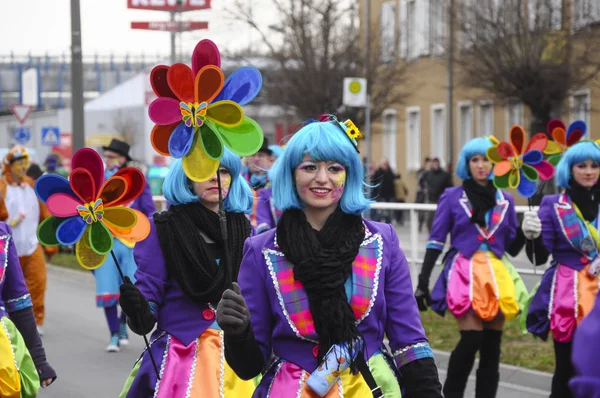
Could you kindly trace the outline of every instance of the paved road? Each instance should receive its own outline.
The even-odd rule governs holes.
[[[133,337],[131,344],[119,353],[109,354],[104,352],[104,348],[108,341],[108,332],[102,311],[96,308],[94,302],[94,282],[90,273],[65,270],[58,268],[50,267],[48,281],[46,334],[43,339],[49,359],[56,370],[59,378],[51,387],[41,392],[39,396],[43,398],[98,398],[117,397],[132,366],[143,346],[141,337]],[[548,393],[535,388],[504,383],[500,387],[498,398],[537,398],[549,395]],[[444,366],[448,359],[442,355],[437,355],[441,368],[441,377],[445,378]],[[474,395],[474,379],[469,382],[468,398]]]

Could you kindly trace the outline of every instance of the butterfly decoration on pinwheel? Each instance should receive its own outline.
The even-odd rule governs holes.
[[[193,181],[206,181],[217,172],[224,149],[224,145],[239,156],[248,156],[257,152],[263,141],[263,132],[259,125],[252,119],[245,115],[241,106],[247,104],[256,97],[262,86],[262,76],[256,68],[248,66],[237,69],[225,80],[221,65],[221,56],[217,47],[211,40],[202,40],[196,46],[192,54],[191,67],[179,62],[171,66],[159,65],[152,70],[150,75],[151,85],[158,98],[151,103],[148,110],[149,117],[155,124],[151,134],[151,141],[155,150],[162,155],[183,158],[182,163],[186,175]]]
[[[544,154],[549,155],[548,160],[551,163],[555,166],[557,165],[566,150],[579,142],[585,137],[587,130],[587,126],[585,122],[580,120],[573,121],[567,128],[561,120],[553,119],[548,124],[548,133],[552,138],[554,140],[548,142],[548,145],[544,151]]]
[[[548,145],[548,137],[543,133],[535,134],[528,143],[525,132],[522,126],[512,126],[510,133],[510,142],[499,142],[493,139],[494,145],[487,150],[487,157],[494,165],[493,171],[494,175],[493,181],[495,186],[500,189],[513,188],[523,197],[530,198],[535,194],[538,180],[546,181],[554,176],[554,166],[549,162],[545,160],[543,154]]]
[[[150,231],[149,221],[143,213],[126,207],[142,193],[146,183],[144,175],[139,169],[130,167],[121,169],[110,178],[104,181],[104,165],[98,153],[89,148],[83,148],[75,153],[72,160],[72,170],[68,180],[56,174],[45,174],[36,181],[35,191],[39,199],[45,203],[51,215],[39,225],[37,233],[39,241],[46,246],[71,245],[76,244],[76,257],[82,267],[90,270],[95,269],[103,264],[113,247],[114,237],[129,242],[138,242],[146,238]]]

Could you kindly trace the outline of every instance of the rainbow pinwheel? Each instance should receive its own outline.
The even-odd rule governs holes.
[[[494,184],[498,189],[515,188],[522,197],[529,198],[535,194],[538,180],[550,180],[554,174],[554,168],[552,164],[543,159],[543,152],[549,143],[545,134],[541,133],[537,134],[526,145],[526,134],[522,126],[513,126],[510,132],[510,142],[501,142],[488,149],[487,154],[488,159],[494,164]]]
[[[580,141],[585,135],[588,127],[584,121],[578,120],[572,122],[567,129],[563,122],[555,119],[550,121],[548,124],[548,132],[554,140],[549,142],[543,154],[550,155],[547,160],[555,166],[557,165],[565,151]]]
[[[151,135],[151,141],[155,150],[162,155],[183,158],[183,168],[187,176],[194,181],[204,181],[214,175],[218,168],[225,145],[234,153],[240,156],[247,156],[255,153],[262,146],[263,136],[261,128],[255,121],[245,115],[241,107],[255,98],[262,86],[262,76],[255,67],[243,67],[236,70],[225,80],[220,65],[221,57],[217,47],[211,40],[202,40],[196,46],[192,55],[192,68],[180,63],[171,66],[159,65],[152,70],[150,77],[152,87],[158,98],[151,103],[148,110],[149,117],[156,124]]]
[[[98,153],[89,148],[83,148],[75,153],[72,160],[73,169],[68,180],[61,176],[53,174],[45,174],[36,181],[35,190],[37,195],[47,206],[52,216],[41,222],[37,232],[39,241],[46,246],[69,245],[76,244],[76,257],[81,266],[87,269],[95,269],[104,263],[108,254],[112,249],[115,237],[130,242],[138,242],[146,238],[150,231],[149,221],[143,213],[126,207],[143,192],[145,185],[145,177],[138,168],[123,168],[104,182],[104,165]]]

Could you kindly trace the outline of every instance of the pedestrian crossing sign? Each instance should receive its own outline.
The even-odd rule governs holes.
[[[47,146],[55,146],[60,145],[60,129],[56,125],[51,127],[42,127],[41,134],[42,145]]]

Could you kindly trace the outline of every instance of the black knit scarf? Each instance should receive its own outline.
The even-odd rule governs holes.
[[[491,181],[485,186],[478,183],[472,179],[463,180],[463,188],[472,207],[473,212],[470,221],[482,227],[486,227],[486,213],[496,205],[496,194],[497,190]]]
[[[165,260],[167,271],[178,283],[185,294],[192,299],[200,303],[218,303],[223,292],[230,287],[232,281],[236,281],[242,256],[244,242],[251,232],[251,227],[249,221],[243,213],[227,213],[228,245],[229,259],[230,263],[225,268],[223,258],[217,263],[214,255],[201,235],[200,231],[215,241],[222,251],[223,243],[218,215],[198,202],[184,205],[173,205],[166,211],[154,216],[155,223],[160,244]]]
[[[293,264],[294,278],[302,283],[309,300],[309,305],[320,344],[317,359],[319,363],[333,344],[346,344],[350,353],[354,354],[351,343],[361,338],[353,311],[348,301],[344,286],[352,271],[352,264],[356,257],[365,235],[364,225],[360,216],[346,214],[338,209],[328,219],[324,227],[319,232],[313,229],[301,210],[288,210],[283,213],[278,223],[277,232],[278,244],[287,260]]]
[[[600,197],[600,183],[596,183],[592,188],[586,188],[582,186],[573,179],[569,182],[570,188],[568,193],[571,199],[578,207],[586,221],[592,221],[596,219],[599,211]]]

